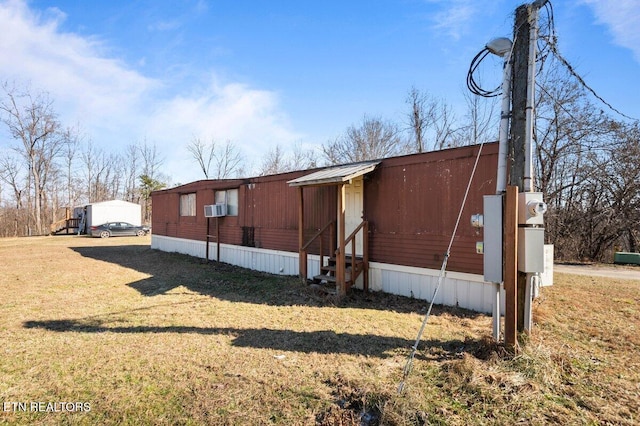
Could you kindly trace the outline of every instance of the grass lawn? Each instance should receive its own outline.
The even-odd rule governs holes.
[[[435,307],[402,395],[397,392],[406,359],[421,324],[427,302],[387,295],[354,293],[339,301],[315,292],[292,277],[279,277],[149,249],[150,237],[95,239],[73,236],[0,239],[0,424],[324,424],[328,425],[421,424],[640,424],[640,281],[556,274],[556,285],[544,289],[536,307],[536,327],[517,356],[508,356],[490,340],[491,317],[459,309]]]

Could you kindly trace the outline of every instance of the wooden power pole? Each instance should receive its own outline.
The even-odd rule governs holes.
[[[518,7],[516,11],[514,30],[514,39],[512,73],[512,115],[510,128],[509,151],[511,161],[509,179],[509,185],[518,187],[519,192],[524,192],[525,163],[526,119],[529,60],[530,20],[531,6],[527,3]],[[524,331],[524,311],[526,287],[526,273],[517,271],[516,292],[517,331]]]
[[[509,186],[518,188],[518,192],[524,192],[526,127],[527,92],[528,84],[530,23],[530,8],[528,4],[523,4],[516,9],[514,28],[514,43],[512,55],[511,100],[512,109],[508,150],[509,156]],[[505,330],[505,344],[513,350],[517,345],[516,331],[522,331],[524,327],[524,309],[526,282],[526,274],[517,271],[517,247],[514,240],[511,245],[505,245],[505,289],[506,293]],[[510,206],[508,202],[517,203],[517,196],[506,200],[505,211],[505,223],[517,223],[517,217],[506,217],[517,214],[517,206]],[[514,255],[508,257],[508,252],[514,250]],[[506,273],[513,270],[515,273]]]
[[[539,9],[545,5],[548,0],[537,0],[532,3],[519,6],[516,10],[514,29],[514,42],[512,60],[511,102],[512,112],[510,127],[509,149],[510,165],[509,185],[518,187],[519,192],[527,192],[533,189],[533,178],[530,164],[533,135],[535,80],[535,74],[537,18]],[[518,271],[517,276],[517,331],[525,331],[525,313],[527,277],[526,273]]]
[[[524,192],[525,158],[526,124],[529,50],[530,26],[529,19],[530,9],[529,5],[525,4],[517,7],[514,28],[514,44],[512,58],[511,100],[512,112],[510,127],[509,150],[510,166],[509,185],[518,187],[520,192]]]

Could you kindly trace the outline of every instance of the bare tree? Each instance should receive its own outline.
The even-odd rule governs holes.
[[[259,175],[263,176],[287,172],[293,170],[293,165],[287,158],[285,153],[279,144],[269,150],[264,158],[259,171]]]
[[[86,198],[89,203],[104,201],[106,198],[106,186],[103,181],[107,170],[110,166],[110,157],[101,148],[97,147],[89,140],[81,155],[83,166],[84,181],[86,186]]]
[[[62,144],[59,136],[60,124],[53,110],[53,102],[46,93],[42,92],[33,95],[28,89],[21,91],[5,82],[2,87],[5,95],[0,104],[1,121],[5,124],[9,133],[20,144],[14,148],[24,159],[28,168],[27,195],[28,217],[34,216],[35,222],[35,231],[38,235],[44,232],[42,212],[45,196],[46,180],[54,164],[55,158],[59,155]],[[30,224],[26,233],[31,233]],[[33,214],[30,212],[33,204]]]
[[[140,193],[138,189],[138,181],[139,153],[140,151],[137,145],[133,144],[126,147],[123,160],[124,192],[123,197],[126,201],[138,203],[140,200]]]
[[[466,105],[465,123],[453,133],[447,142],[447,146],[463,146],[498,140],[498,121],[495,113],[497,105],[497,98],[484,98],[474,95],[467,91],[464,94]]]
[[[67,207],[71,207],[74,203],[78,201],[78,197],[75,183],[74,182],[74,172],[73,168],[74,164],[80,144],[80,138],[79,125],[78,127],[65,129],[62,134],[63,144],[63,157],[66,175]]]
[[[294,169],[301,170],[314,168],[319,166],[320,161],[318,155],[316,151],[312,149],[303,149],[300,143],[296,143],[293,148],[291,159],[292,164]]]
[[[158,152],[156,144],[149,144],[146,138],[143,143],[138,146],[142,163],[142,174],[156,180],[168,181],[168,177],[159,170],[164,162],[164,160]]]
[[[216,168],[217,170],[216,179],[227,179],[236,176],[241,172],[243,159],[238,147],[235,144],[228,140],[214,154],[214,158],[216,162]]]
[[[198,164],[206,179],[224,179],[232,177],[239,174],[242,169],[242,163],[243,159],[237,146],[232,142],[228,140],[225,144],[217,144],[213,138],[208,143],[197,137],[194,137],[187,147],[187,149]],[[215,166],[215,170],[211,169]]]
[[[120,199],[125,193],[124,183],[125,161],[121,155],[112,153],[110,156],[111,162],[110,166],[105,177],[105,183],[107,187],[107,197],[110,199]]]
[[[433,149],[438,150],[453,146],[449,142],[457,130],[455,127],[456,118],[451,106],[442,101],[440,108],[440,113],[437,119],[434,123],[434,142]]]
[[[209,179],[211,175],[211,164],[214,158],[215,148],[215,141],[211,140],[210,142],[206,143],[201,139],[195,136],[187,146],[187,149],[198,164],[204,175],[205,179]]]
[[[150,206],[149,191],[164,185],[165,177],[161,171],[162,160],[155,146],[146,142],[128,147],[126,156],[108,152],[92,144],[90,139],[83,141],[79,130],[80,126],[63,128],[53,109],[53,102],[45,92],[32,92],[28,89],[17,89],[15,85],[4,83],[0,92],[0,121],[12,138],[8,156],[4,149],[0,157],[0,183],[4,192],[0,194],[0,235],[27,235],[48,233],[48,226],[60,213],[60,207],[65,206],[69,207],[82,201],[92,202],[115,198],[122,198],[143,204],[143,213],[146,220],[150,217]],[[220,170],[233,170],[232,146],[228,146],[226,152],[228,163],[220,163]],[[147,193],[142,194],[142,184]]]
[[[635,134],[628,125],[614,121],[589,101],[582,85],[563,69],[552,63],[539,79],[539,94],[536,107],[535,156],[536,187],[544,193],[549,209],[545,217],[546,238],[555,244],[557,258],[602,260],[624,233],[634,236],[633,225],[625,224],[625,216],[632,217],[628,206],[633,204],[621,195],[633,188],[629,180],[621,178],[628,172],[633,180],[633,165],[625,161],[633,156],[619,155],[618,147],[625,145],[625,152],[634,153],[633,146],[627,136]]]
[[[419,153],[424,152],[425,138],[426,129],[430,122],[434,121],[435,105],[428,97],[426,93],[421,92],[412,86],[407,97],[406,102],[410,106],[410,110],[407,115],[409,127],[415,144],[415,151]]]
[[[609,149],[599,152],[592,152],[588,155],[592,165],[592,172],[581,186],[581,190],[588,195],[588,203],[583,204],[581,225],[590,224],[582,230],[583,238],[579,247],[578,255],[589,259],[600,260],[610,259],[614,244],[628,252],[637,250],[640,231],[640,131],[637,125],[626,125],[622,123],[616,123],[611,127],[614,133],[609,141]]]
[[[288,172],[295,170],[304,170],[317,167],[319,162],[316,153],[311,149],[303,149],[300,143],[296,143],[293,147],[291,152],[287,153],[279,144],[269,150],[264,158],[260,167],[259,174],[262,176]]]
[[[410,144],[401,137],[398,127],[393,123],[377,118],[371,118],[364,116],[361,125],[357,128],[354,124],[348,128],[344,135],[322,146],[323,153],[328,163],[335,164],[355,162],[376,159],[380,159],[403,154],[410,152]]]
[[[537,156],[536,164],[538,175],[537,186],[553,200],[557,200],[561,204],[576,182],[573,167],[578,167],[584,162],[584,153],[590,150],[601,148],[604,134],[610,133],[610,118],[588,101],[582,87],[563,71],[552,67],[540,82],[540,92],[536,108],[536,129],[535,140]]]
[[[409,91],[406,102],[409,106],[409,110],[406,116],[407,120],[407,129],[411,135],[413,147],[413,152],[423,152],[432,150],[441,149],[452,143],[450,139],[454,132],[454,125],[455,117],[449,105],[445,102],[432,97],[426,92],[422,92],[413,86]]]
[[[21,226],[26,225],[26,220],[21,224],[23,218],[21,214],[23,210],[23,201],[24,195],[27,190],[24,182],[20,177],[21,172],[19,159],[14,156],[8,154],[0,157],[0,180],[9,185],[13,193],[15,203],[15,207],[13,215],[13,226],[11,226],[13,230],[13,236],[19,236]],[[6,230],[5,231],[5,236],[11,235]]]
[[[164,161],[158,152],[155,144],[149,145],[145,138],[144,143],[139,147],[142,163],[142,173],[139,177],[140,185],[140,189],[143,212],[142,216],[145,223],[151,223],[152,206],[151,205],[151,192],[166,187],[169,179],[166,175],[160,172],[160,168]]]

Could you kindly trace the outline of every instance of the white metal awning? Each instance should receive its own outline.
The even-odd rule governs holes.
[[[287,182],[291,186],[308,186],[325,185],[347,183],[352,179],[363,175],[373,171],[380,162],[380,160],[374,160],[329,167],[292,180]]]

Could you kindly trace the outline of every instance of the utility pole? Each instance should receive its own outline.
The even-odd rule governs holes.
[[[524,192],[526,119],[528,76],[530,25],[530,7],[527,3],[516,8],[514,31],[514,40],[512,73],[512,112],[509,143],[509,156],[510,162],[509,185],[518,187],[518,192]],[[524,325],[524,313],[526,274],[518,270],[515,283],[516,311],[516,318],[509,321],[516,321],[518,331],[523,331]]]
[[[510,162],[509,185],[518,187],[519,192],[529,192],[533,191],[532,178],[531,153],[534,113],[535,73],[537,20],[538,10],[546,4],[548,0],[537,0],[530,4],[523,4],[516,9],[514,28],[514,39],[512,73],[512,86],[511,98],[512,112],[508,152]],[[527,301],[527,273],[518,271],[516,284],[517,304],[517,330],[521,332],[526,329],[525,309],[531,301]]]
[[[500,285],[504,285],[505,299],[504,332],[505,346],[511,351],[517,351],[517,332],[531,330],[531,303],[535,288],[540,284],[540,274],[544,272],[544,261],[545,257],[543,215],[546,211],[546,205],[542,200],[543,194],[533,191],[532,143],[533,139],[534,119],[537,29],[538,10],[545,6],[548,0],[538,0],[517,7],[514,28],[514,41],[501,37],[490,41],[485,47],[489,52],[505,58],[503,75],[498,167],[496,179],[496,195],[484,195],[483,220],[478,220],[477,214],[472,217],[472,226],[484,228],[483,252],[484,256],[484,280],[496,284],[493,314],[493,332],[495,340],[500,340]],[[476,91],[470,86],[472,92],[482,95]]]
[[[528,4],[523,4],[516,9],[514,29],[514,44],[512,58],[511,100],[512,110],[509,144],[509,158],[510,162],[509,185],[518,187],[520,193],[524,191],[524,177],[526,120],[528,69],[530,28],[529,19],[530,8]]]

